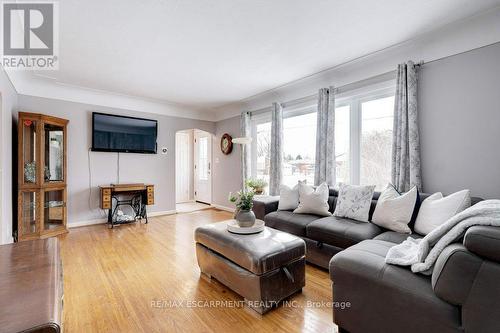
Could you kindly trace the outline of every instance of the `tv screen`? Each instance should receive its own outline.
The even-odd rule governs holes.
[[[157,121],[154,120],[106,114],[94,112],[92,115],[92,151],[140,153],[146,153],[155,154],[157,150]]]

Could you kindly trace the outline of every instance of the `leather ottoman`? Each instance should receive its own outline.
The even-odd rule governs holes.
[[[195,231],[196,251],[198,263],[201,271],[209,277],[213,277],[243,297],[249,307],[262,314],[266,312],[285,298],[301,290],[305,285],[305,242],[296,236],[267,227],[261,233],[246,235],[234,234],[227,231],[226,222],[219,222],[198,227]]]

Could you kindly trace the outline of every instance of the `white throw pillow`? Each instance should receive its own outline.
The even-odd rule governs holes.
[[[422,235],[426,235],[455,215],[470,207],[471,205],[471,201],[470,190],[463,190],[444,197],[440,192],[433,194],[423,201],[419,210],[415,224],[415,231]]]
[[[411,220],[418,196],[418,191],[416,187],[414,187],[409,191],[403,194],[401,194],[396,190],[392,184],[388,184],[385,190],[381,194],[378,200],[372,219],[372,223],[373,223],[387,229],[401,233],[411,233],[411,229],[407,226]]]
[[[370,207],[375,187],[375,185],[371,186],[347,185],[349,184],[339,183],[339,192],[337,200],[336,208],[333,215],[339,217],[344,217],[368,223]]]
[[[280,196],[278,206],[278,210],[293,210],[297,208],[299,204],[299,193],[298,184],[297,184],[292,188],[288,187],[290,186],[284,185],[280,185]]]
[[[327,184],[323,183],[315,189],[313,187],[300,182],[299,182],[298,186],[299,190],[299,203],[298,207],[294,211],[294,213],[307,214],[312,214],[322,216],[331,216],[329,209],[328,201],[329,195],[329,189]]]

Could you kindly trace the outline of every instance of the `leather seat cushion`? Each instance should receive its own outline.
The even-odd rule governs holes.
[[[365,326],[373,325],[383,327],[386,323],[393,324],[396,331],[408,325],[418,327],[444,327],[448,329],[438,331],[458,331],[460,324],[460,308],[441,300],[433,291],[430,277],[419,274],[413,274],[409,268],[385,263],[385,256],[394,243],[380,240],[366,240],[336,254],[330,261],[330,276],[334,284],[334,300],[345,298],[351,300],[353,311],[338,314],[340,322],[351,316],[361,318],[367,313],[373,319]]]
[[[307,225],[306,230],[306,234],[307,238],[344,249],[361,241],[368,239],[372,239],[384,230],[374,224],[365,222],[361,222],[350,219],[342,218],[332,216],[319,219]]]
[[[276,211],[266,215],[264,219],[266,226],[286,232],[295,235],[303,237],[307,236],[306,235],[306,226],[312,222],[316,220],[322,218],[316,215],[304,214],[295,214],[290,211]]]
[[[409,236],[410,237],[417,239],[424,237],[416,233],[408,234],[400,233],[392,231],[388,231],[379,235],[374,238],[376,240],[380,240],[390,242],[395,244],[399,244],[406,240]]]

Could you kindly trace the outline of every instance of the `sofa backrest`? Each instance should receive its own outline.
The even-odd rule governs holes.
[[[422,201],[429,197],[432,194],[424,193],[418,193],[417,203],[413,213],[412,218],[408,226],[413,230],[414,224]],[[338,190],[333,188],[329,188],[329,210],[332,214],[334,212],[337,200],[338,194]],[[375,191],[373,196],[369,214],[369,220],[371,221],[373,213],[377,204],[377,202],[380,196],[381,192]],[[477,197],[471,197],[471,204],[473,205],[480,201],[484,200]]]

